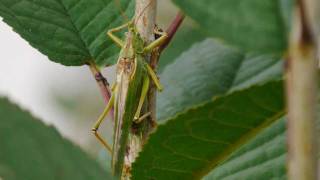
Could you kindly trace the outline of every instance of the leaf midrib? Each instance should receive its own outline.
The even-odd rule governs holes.
[[[87,45],[84,41],[82,36],[80,32],[81,32],[75,25],[75,24],[72,18],[71,17],[71,16],[65,5],[62,2],[62,0],[56,0],[56,2],[58,2],[63,8],[66,13],[65,15],[67,16],[70,21],[72,25],[78,32],[76,32],[80,38],[81,41],[84,46],[85,47],[86,47],[85,51],[91,56],[89,60],[85,60],[85,61],[89,61],[93,59],[93,57],[89,49],[89,45],[88,47]],[[75,6],[81,2],[81,0],[76,3],[75,2]],[[94,62],[93,60],[92,62]]]
[[[271,117],[268,118],[263,121],[263,123],[258,126],[254,128],[253,128],[243,135],[235,142],[234,143],[230,143],[231,145],[230,146],[226,148],[226,150],[216,157],[212,159],[208,160],[208,162],[207,166],[203,169],[192,173],[192,177],[195,179],[200,179],[206,175],[216,167],[224,161],[234,152],[249,139],[253,138],[254,137],[260,132],[271,124],[279,118],[284,116],[286,112],[286,109],[283,109],[283,110],[276,113]],[[211,102],[229,95],[234,93],[244,91],[250,88],[263,85],[264,83],[247,87],[240,90],[232,91],[230,93],[230,91],[226,93],[221,95],[215,96],[209,100],[188,108],[168,118],[163,122],[167,122],[172,119],[176,119],[180,116],[187,114],[191,111],[202,107]],[[275,80],[277,81],[272,81],[275,82],[280,82],[283,80]]]

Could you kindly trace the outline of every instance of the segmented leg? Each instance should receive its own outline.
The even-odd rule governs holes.
[[[159,91],[162,91],[163,89],[163,87],[160,82],[157,76],[153,70],[150,66],[149,64],[146,64],[147,69],[148,73],[152,79],[156,86]]]
[[[151,115],[151,112],[147,112],[147,113],[143,115],[136,120],[134,122],[138,124],[148,117],[149,116]]]
[[[143,104],[147,94],[149,88],[150,80],[148,76],[146,76],[144,80],[142,89],[141,96],[139,102],[137,111],[136,111],[134,119],[135,123],[139,123],[152,114],[149,112],[141,116],[140,115]],[[161,91],[163,90],[163,88],[157,77],[155,73],[152,69],[148,64],[146,64],[147,70],[150,76],[154,82],[158,90]]]
[[[99,133],[98,130],[101,124],[105,119],[107,115],[108,115],[114,104],[115,95],[114,95],[115,93],[113,92],[108,104],[107,105],[104,110],[102,114],[100,116],[94,125],[92,129],[92,131],[95,136],[102,145],[111,153],[112,153],[112,149],[110,145],[105,141]]]
[[[156,30],[155,33],[161,35],[159,38],[152,42],[147,46],[143,49],[143,53],[147,53],[152,51],[154,49],[162,45],[168,37],[167,33],[165,32],[161,32]]]
[[[123,40],[120,39],[120,38],[113,34],[114,33],[120,31],[122,29],[126,28],[129,24],[130,22],[127,23],[122,25],[118,27],[110,29],[109,31],[108,29],[107,35],[121,48],[123,48],[124,44]]]
[[[139,102],[136,113],[135,112],[134,121],[136,122],[140,119],[140,115],[141,111],[143,105],[148,92],[150,81],[150,80],[148,76],[145,76],[143,80],[143,82],[141,94],[139,101]]]
[[[143,53],[151,52],[154,49],[160,46],[164,43],[167,38],[168,37],[166,32],[161,32],[156,29],[155,30],[155,34],[157,34],[162,35],[159,38],[154,41],[144,48]],[[146,65],[148,73],[152,79],[156,86],[159,91],[162,91],[163,89],[162,85],[161,84],[158,79],[157,75],[156,74],[150,66],[149,64]]]

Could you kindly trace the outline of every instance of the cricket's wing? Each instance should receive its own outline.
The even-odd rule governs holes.
[[[112,163],[113,171],[116,176],[121,176],[125,157],[127,150],[127,142],[129,137],[129,133],[139,101],[140,95],[141,94],[142,80],[143,69],[141,64],[136,64],[132,62],[133,63],[126,64],[123,69],[119,68],[117,72],[117,86],[115,104],[115,120],[114,139],[113,146]],[[129,66],[134,66],[133,68],[129,68],[131,71],[126,71]],[[134,74],[132,77],[132,72]]]
[[[125,106],[127,95],[129,84],[129,77],[122,72],[119,73],[121,74],[117,74],[117,86],[115,100],[115,120],[114,135],[113,146],[112,163],[113,171],[115,175],[119,174],[119,169],[122,167],[119,167],[119,159],[123,158],[124,157],[119,157],[119,154],[122,142],[120,144],[120,140],[123,135],[123,133],[127,134],[126,130],[123,128],[129,129],[129,127],[124,127],[124,123],[123,119],[125,112]],[[129,123],[126,123],[125,126],[128,126]]]

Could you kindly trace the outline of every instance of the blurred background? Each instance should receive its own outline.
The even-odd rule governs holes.
[[[2,58],[0,68],[0,96],[7,96],[14,102],[18,103],[22,108],[28,110],[35,116],[41,119],[47,124],[54,125],[62,135],[80,146],[93,157],[99,160],[105,168],[109,163],[104,163],[107,158],[107,154],[102,147],[91,134],[91,126],[98,117],[104,108],[104,104],[97,85],[90,72],[88,67],[84,66],[80,67],[67,67],[50,61],[43,55],[33,48],[7,25],[0,20],[0,46]],[[190,19],[186,20],[171,44],[161,57],[160,66],[160,73],[163,68],[177,57],[180,53],[189,48],[192,44],[205,38],[205,35],[200,32],[197,27]],[[162,17],[158,21],[159,27],[165,29],[173,19],[178,11],[169,0],[162,0],[158,2],[158,17]],[[111,123],[105,122],[101,130],[106,137],[111,143],[112,133]],[[113,82],[114,67],[104,69],[103,73],[107,78],[109,82]]]

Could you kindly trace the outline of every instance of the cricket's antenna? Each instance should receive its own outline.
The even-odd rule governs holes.
[[[152,0],[144,7],[144,8],[140,13],[138,17],[137,15],[137,18],[135,20],[135,25],[136,25],[139,19],[140,17],[141,19],[141,17],[145,11],[146,11],[149,6],[150,8],[150,5],[154,2],[156,1]]]
[[[115,0],[115,3],[120,12],[121,15],[126,22],[129,22],[129,19],[123,10],[121,6],[120,0]]]

